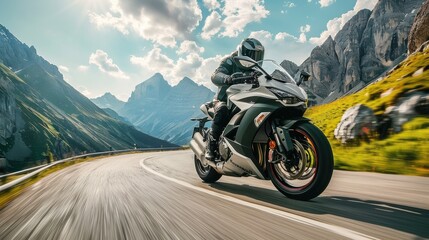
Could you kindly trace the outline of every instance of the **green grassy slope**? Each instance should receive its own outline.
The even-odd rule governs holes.
[[[321,128],[329,139],[333,148],[335,160],[335,168],[340,169],[362,171],[371,171],[387,173],[418,175],[429,176],[429,116],[420,116],[405,124],[402,132],[392,135],[384,140],[377,140],[373,139],[370,143],[363,143],[359,146],[354,147],[348,146],[342,146],[340,142],[334,137],[334,130],[339,122],[343,114],[348,108],[360,103],[364,104],[372,108],[376,114],[383,113],[386,107],[393,105],[398,98],[410,91],[417,91],[417,90],[429,92],[429,48],[427,47],[425,51],[412,54],[392,71],[382,80],[367,87],[359,92],[337,100],[331,103],[310,108],[306,114],[317,126]],[[424,68],[424,73],[416,76],[414,73],[418,70]],[[381,94],[389,90],[392,91],[390,95],[382,97]]]

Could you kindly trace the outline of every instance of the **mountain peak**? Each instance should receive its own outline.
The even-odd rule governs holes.
[[[114,98],[114,95],[112,93],[108,92],[107,92],[102,96],[105,97],[109,97],[113,96]]]
[[[322,45],[322,46],[325,45],[329,45],[333,43],[334,41],[334,40],[330,34],[328,37]]]
[[[179,82],[178,87],[179,85],[182,86],[198,86],[198,84],[191,79],[187,77],[185,77]]]
[[[125,102],[122,101],[116,98],[116,96],[115,96],[109,92],[106,92],[105,94],[101,96],[94,99],[89,99],[99,107],[102,108],[110,108],[116,111],[120,110],[125,103]]]
[[[19,41],[6,27],[0,24],[0,41],[6,41],[6,42],[11,40],[18,41]],[[1,40],[2,39],[4,40]]]
[[[155,73],[155,74],[142,83],[143,84],[147,84],[160,83],[164,83],[168,84],[168,83],[165,79],[161,73]]]
[[[163,75],[160,73],[155,73],[150,79],[154,78],[155,79],[165,80]]]
[[[109,99],[119,101],[119,100],[116,96],[109,92],[106,92],[105,94],[98,98],[102,98]]]

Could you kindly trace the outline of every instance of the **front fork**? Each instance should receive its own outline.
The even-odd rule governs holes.
[[[294,140],[293,141],[290,134],[290,130],[296,123],[303,122],[309,122],[310,120],[306,118],[302,117],[297,119],[283,120],[280,127],[279,122],[275,120],[271,121],[271,128],[274,138],[274,143],[271,144],[268,158],[268,162],[273,163],[277,163],[283,159],[286,160],[292,160],[297,157],[303,157],[301,156],[295,156],[296,149],[294,148],[296,144],[301,152],[303,147]],[[273,159],[273,156],[275,151],[276,151],[283,156],[281,159]],[[296,142],[294,146],[294,141]]]
[[[271,121],[271,129],[274,136],[274,142],[270,142],[269,146],[270,148],[268,158],[268,162],[272,163],[276,163],[280,161],[281,160],[273,159],[274,151],[276,151],[283,156],[284,156],[284,159],[288,159],[293,153],[294,146],[289,132],[289,128],[296,122],[295,120],[292,124],[288,124],[280,127],[273,121],[272,123]]]

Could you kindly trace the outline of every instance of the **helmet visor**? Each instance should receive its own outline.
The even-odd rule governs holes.
[[[246,49],[243,55],[247,56],[251,58],[256,61],[260,61],[263,60],[264,56],[264,51],[262,50],[251,50],[247,49],[247,51]]]

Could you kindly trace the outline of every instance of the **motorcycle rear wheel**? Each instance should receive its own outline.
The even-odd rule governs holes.
[[[220,179],[222,175],[217,172],[210,166],[208,166],[204,167],[199,159],[194,155],[194,158],[195,168],[198,175],[204,182],[209,183],[213,183]]]
[[[289,198],[293,199],[306,201],[315,198],[323,192],[329,183],[333,172],[333,156],[330,144],[323,132],[311,123],[306,122],[296,125],[290,133],[294,146],[295,159],[291,161],[286,160],[277,152],[273,152],[273,159],[283,159],[274,163],[268,163],[268,173],[274,186],[282,193]]]

